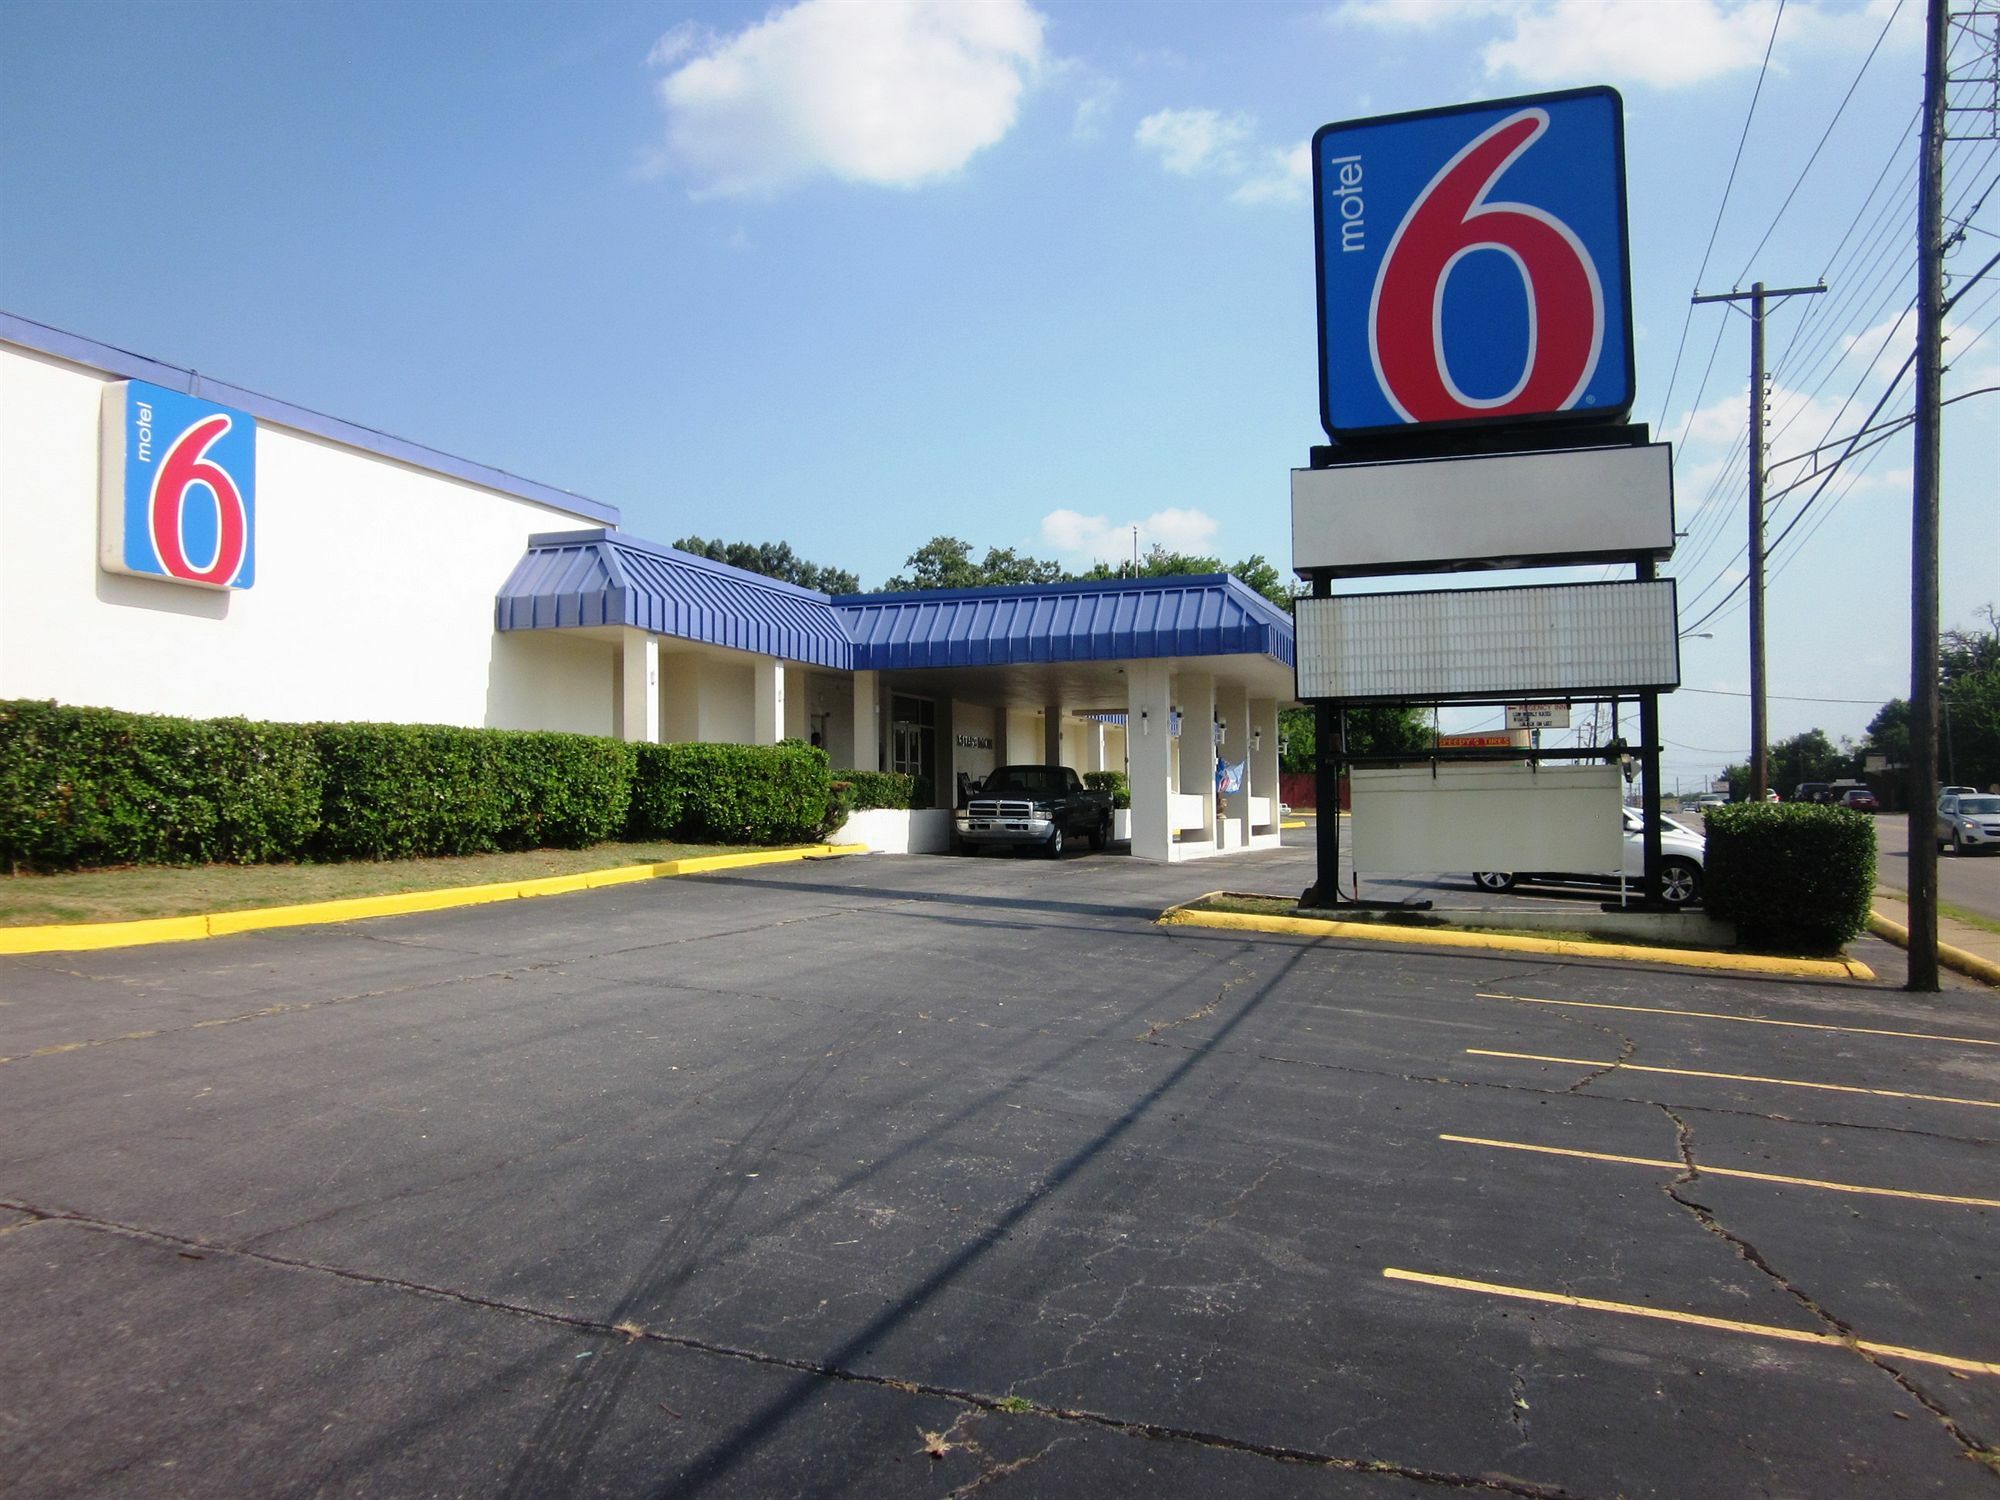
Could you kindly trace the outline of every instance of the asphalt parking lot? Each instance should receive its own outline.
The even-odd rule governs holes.
[[[1156,927],[1158,910],[1215,885],[1296,890],[1306,856],[1290,851],[1164,869],[1125,859],[840,859],[419,916],[143,949],[0,960],[0,1491],[57,1495],[1434,1495],[1967,1495],[2000,1493],[2000,1004],[1985,989],[1905,996],[1880,944],[1866,954],[1885,982],[1835,985]]]

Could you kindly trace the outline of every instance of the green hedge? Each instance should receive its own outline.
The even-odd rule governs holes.
[[[260,862],[295,856],[318,829],[321,816],[321,769],[306,727],[231,719],[195,720],[30,701],[0,702],[0,859],[9,869],[49,870],[132,863]]]
[[[831,780],[825,751],[794,739],[772,747],[697,743],[638,746],[636,783],[632,800],[631,829],[636,837],[672,837],[701,842],[769,844],[808,842],[820,836],[830,809]]]
[[[320,829],[310,852],[324,858],[394,859],[551,847],[584,847],[614,837],[626,825],[634,781],[634,746],[610,739],[576,734],[472,729],[437,725],[323,724],[310,727],[326,780]]]
[[[849,801],[852,810],[881,809],[907,809],[914,806],[917,778],[908,773],[840,769],[830,773],[835,781],[848,784],[852,789]]]
[[[393,724],[273,724],[234,719],[192,720],[21,700],[0,703],[0,867],[47,871],[132,863],[266,862],[286,859],[407,858],[545,847],[583,847],[621,835],[709,842],[773,844],[813,841],[837,811],[824,752],[793,740],[771,747],[728,745],[634,745],[598,736]],[[908,777],[880,777],[868,795],[907,794]]]
[[[1112,792],[1115,809],[1130,809],[1129,781],[1126,773],[1112,770],[1084,772],[1082,779],[1086,787],[1095,790]]]
[[[1875,882],[1876,852],[1873,822],[1865,813],[1828,805],[1743,803],[1707,810],[1704,903],[1713,914],[1736,923],[1742,940],[1750,944],[1832,953],[1866,929]]]

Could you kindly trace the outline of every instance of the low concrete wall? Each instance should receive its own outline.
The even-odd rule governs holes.
[[[946,853],[950,850],[952,813],[948,810],[867,809],[855,813],[829,837],[829,843],[863,843],[873,852],[904,854]]]

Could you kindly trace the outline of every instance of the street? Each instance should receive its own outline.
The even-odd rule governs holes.
[[[1981,855],[1938,856],[1938,889],[1940,901],[1991,920],[2000,921],[2000,856]],[[1907,820],[1902,814],[1878,815],[1875,822],[1878,845],[1878,883],[1887,888],[1906,893],[1909,886]]]
[[[12,1495],[1437,1495],[2000,1495],[2000,1013],[1987,990],[1903,995],[1897,950],[1864,939],[1880,983],[1837,985],[1158,927],[1160,909],[1211,888],[1296,890],[1310,878],[1309,848],[1174,867],[1123,859],[834,859],[403,918],[153,948],[0,960],[0,1294],[9,1316],[0,1387],[0,1487]]]

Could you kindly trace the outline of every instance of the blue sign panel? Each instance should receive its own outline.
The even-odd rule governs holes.
[[[108,385],[103,399],[100,510],[100,563],[108,570],[220,588],[248,589],[255,575],[255,421],[248,414],[138,380]]]
[[[1319,275],[1322,422],[1330,436],[1379,436],[1434,427],[1623,419],[1632,404],[1634,388],[1620,96],[1610,88],[1592,88],[1329,125],[1314,134],[1313,155]]]

